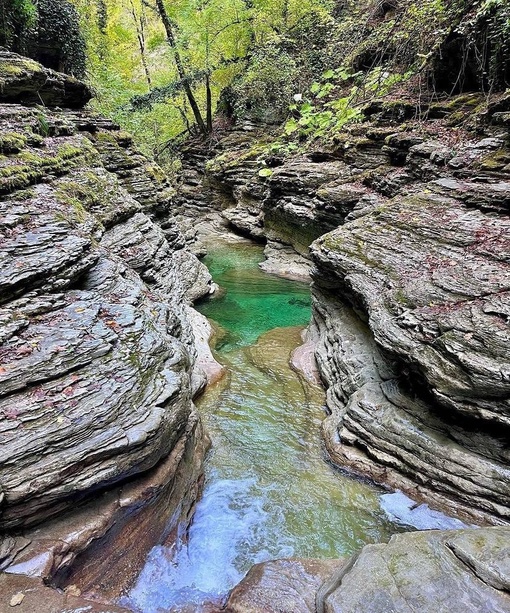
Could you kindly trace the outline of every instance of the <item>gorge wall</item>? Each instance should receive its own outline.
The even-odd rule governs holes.
[[[83,599],[83,595],[110,602],[136,577],[151,546],[173,538],[187,526],[200,488],[203,457],[208,443],[192,400],[205,384],[204,374],[194,366],[196,354],[189,317],[191,300],[211,291],[208,270],[188,250],[170,215],[173,192],[162,171],[136,151],[129,136],[111,122],[81,109],[91,96],[84,84],[14,54],[0,52],[0,375],[0,528],[1,610],[17,605],[19,611],[48,610],[106,610]],[[43,582],[65,588],[59,592],[43,587]]]
[[[450,611],[503,612],[510,609],[509,527],[510,494],[509,439],[510,345],[510,247],[508,213],[510,202],[510,97],[500,96],[487,106],[480,95],[468,94],[429,104],[418,119],[413,101],[380,101],[365,110],[365,121],[346,130],[336,146],[299,155],[279,156],[266,153],[272,138],[267,128],[248,123],[235,126],[207,154],[192,142],[186,152],[183,189],[177,200],[189,231],[189,239],[231,229],[266,242],[266,270],[289,277],[312,277],[313,315],[307,341],[315,343],[317,364],[327,391],[328,415],[322,424],[328,454],[336,465],[408,493],[415,500],[449,512],[469,523],[500,525],[476,530],[421,532],[394,536],[388,544],[368,545],[349,560],[278,560],[256,565],[233,591],[224,611],[231,613],[309,612]]]
[[[373,102],[364,111],[364,121],[347,128],[333,147],[290,156],[263,153],[268,130],[241,124],[215,146],[212,159],[200,169],[201,159],[190,146],[184,192],[203,216],[267,242],[267,269],[291,276],[313,271],[314,322],[309,333],[318,341],[316,355],[321,375],[328,389],[329,416],[324,423],[324,437],[333,461],[451,511],[470,521],[507,522],[509,517],[510,471],[507,445],[509,426],[510,251],[508,213],[510,199],[509,96],[498,96],[487,106],[479,94],[466,94],[421,106],[419,118],[412,100]],[[204,187],[209,188],[210,198],[204,201]],[[200,198],[193,198],[193,190],[200,190]]]

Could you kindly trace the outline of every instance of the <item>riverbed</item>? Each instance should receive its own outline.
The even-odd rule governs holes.
[[[290,353],[301,343],[301,333],[310,320],[310,291],[306,284],[279,278],[262,272],[257,265],[263,258],[261,246],[243,241],[215,246],[204,260],[220,289],[216,295],[198,305],[198,309],[212,321],[217,330],[216,357],[226,368],[227,376],[208,388],[197,404],[213,444],[205,465],[205,487],[190,529],[175,546],[159,545],[152,550],[136,584],[122,603],[144,613],[167,611],[210,611],[222,603],[230,590],[254,563],[282,557],[336,558],[349,556],[367,543],[386,541],[392,534],[410,529],[414,520],[404,517],[408,500],[396,494],[389,495],[373,484],[353,477],[329,464],[320,437],[320,424],[325,415],[324,394],[320,387],[307,382],[289,366]],[[421,507],[421,527],[449,527],[448,520]],[[400,518],[396,508],[403,510]]]

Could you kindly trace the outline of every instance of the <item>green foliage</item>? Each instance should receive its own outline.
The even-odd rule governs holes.
[[[84,76],[85,66],[85,44],[80,32],[78,16],[74,7],[65,0],[0,0],[0,46],[4,46],[10,50],[26,55],[40,62],[45,66],[72,74],[79,77]]]
[[[475,60],[475,64],[478,74],[478,78],[482,85],[483,89],[504,88],[510,86],[510,3],[504,0],[475,0],[474,4],[476,9],[468,18],[462,21],[456,29],[455,34],[465,37],[467,50]]]
[[[0,45],[23,53],[25,46],[25,40],[36,24],[37,20],[37,9],[35,3],[31,0],[0,0]]]
[[[277,123],[282,121],[287,113],[287,108],[292,96],[296,91],[297,68],[294,59],[274,44],[270,44],[256,51],[248,68],[241,78],[232,85],[234,105],[234,112],[237,118],[245,117],[269,123]]]
[[[37,4],[38,10],[38,19],[37,36],[35,40],[29,43],[29,50],[31,57],[50,67],[73,75],[77,77],[83,77],[85,73],[85,43],[80,31],[79,18],[75,8],[71,3],[63,0],[38,0]]]
[[[338,98],[323,105],[316,106],[309,102],[305,102],[299,106],[293,104],[290,108],[299,116],[292,118],[285,123],[284,130],[285,135],[289,136],[296,133],[300,139],[312,137],[313,138],[332,137],[338,133],[346,124],[361,121],[362,115],[360,108],[353,105],[349,97]]]
[[[189,128],[193,129],[194,118],[184,89],[190,87],[204,117],[207,99],[206,78],[210,83],[213,111],[221,94],[229,85],[235,112],[239,116],[283,121],[293,94],[307,87],[329,62],[323,46],[334,24],[330,12],[333,2],[329,0],[202,0],[164,0],[164,5],[175,30],[175,49],[181,58],[186,77],[182,77],[176,68],[174,49],[167,43],[165,31],[157,12],[141,0],[73,0],[81,16],[82,28],[87,41],[88,73],[97,95],[94,106],[132,131],[145,152],[158,156],[162,150],[167,154],[172,149],[166,144]]]
[[[290,3],[288,17],[288,28],[284,35],[278,31],[267,32],[262,29],[259,45],[255,46],[247,69],[235,80],[231,89],[231,104],[236,118],[246,118],[273,123],[285,120],[288,106],[293,96],[307,89],[312,81],[318,77],[329,65],[330,59],[328,53],[325,53],[326,42],[330,37],[335,23],[325,4],[317,2],[306,2],[299,4]]]

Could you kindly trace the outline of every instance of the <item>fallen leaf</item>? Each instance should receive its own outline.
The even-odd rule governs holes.
[[[65,589],[66,594],[70,594],[69,595],[78,597],[81,596],[81,591],[78,587],[78,586],[74,584],[69,586]]]
[[[25,595],[21,592],[19,592],[13,596],[10,601],[10,606],[13,607],[20,605],[23,601],[25,597]]]
[[[19,411],[17,409],[13,408],[12,409],[8,409],[3,411],[4,415],[7,419],[17,419],[19,415]]]

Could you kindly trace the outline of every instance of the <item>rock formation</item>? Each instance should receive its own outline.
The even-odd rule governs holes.
[[[313,263],[314,316],[310,334],[317,342],[317,362],[328,391],[329,416],[323,426],[328,450],[334,461],[386,484],[406,490],[418,500],[426,500],[472,521],[507,522],[510,508],[510,477],[508,452],[510,304],[508,205],[510,201],[508,120],[509,96],[498,96],[487,109],[476,93],[422,106],[425,120],[401,122],[399,107],[407,109],[412,103],[378,102],[365,107],[365,121],[345,130],[331,149],[285,158],[261,153],[260,132],[248,147],[240,126],[216,146],[217,156],[205,165],[203,183],[212,190],[207,212],[221,201],[220,216],[242,232],[268,239],[266,270],[296,276]]]
[[[188,313],[190,301],[210,290],[210,277],[204,266],[189,252],[169,213],[173,192],[161,170],[135,150],[129,137],[110,122],[80,109],[91,97],[86,87],[73,78],[47,70],[32,61],[4,52],[0,53],[0,293],[1,344],[0,349],[0,524],[3,535],[0,547],[0,568],[10,575],[25,575],[68,588],[70,600],[37,586],[56,612],[78,605],[80,592],[110,601],[136,576],[150,547],[173,537],[188,523],[200,487],[201,465],[207,443],[192,398],[205,384],[204,374],[194,367],[196,355]],[[1,608],[5,610],[18,583],[24,591],[24,580],[2,575]],[[25,106],[37,102],[47,106]]]
[[[415,532],[393,536],[388,544],[367,545],[351,559],[342,561],[324,560],[281,560],[256,565],[233,591],[225,609],[227,613],[276,613],[290,610],[294,613],[369,613],[393,611],[401,613],[447,611],[453,613],[475,612],[480,613],[507,612],[510,607],[510,551],[508,547],[508,530],[500,527],[475,530]]]

